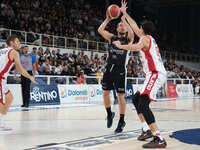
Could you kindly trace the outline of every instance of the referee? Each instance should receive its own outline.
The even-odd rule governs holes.
[[[29,48],[28,46],[24,46],[23,50],[23,54],[20,55],[20,60],[23,67],[29,74],[35,76],[36,68],[36,61],[35,56],[34,56],[30,54],[28,54],[28,50]],[[31,82],[30,79],[27,78],[22,75],[21,74],[21,79],[22,91],[23,105],[20,107],[29,107],[30,91],[30,86]]]

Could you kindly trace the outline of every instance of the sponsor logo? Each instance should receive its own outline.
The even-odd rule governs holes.
[[[126,51],[123,50],[111,48],[110,51],[111,53],[115,53],[119,55],[125,54],[123,53]]]
[[[181,93],[186,93],[190,92],[190,89],[187,87],[185,87],[181,86],[183,87],[177,87],[177,91]]]
[[[93,140],[89,140],[76,142],[68,144],[66,144],[67,146],[74,147],[79,147],[77,148],[84,147],[88,147],[95,146],[103,144],[110,144],[113,142],[106,140],[99,139],[95,139]]]
[[[122,92],[126,90],[123,88],[117,88],[119,89],[117,90]]]
[[[91,97],[91,101],[94,97],[95,100],[95,98],[103,95],[103,89],[102,91],[101,87],[92,86],[88,86],[84,88],[80,88],[80,86],[76,86],[73,88],[69,89],[68,87],[64,87],[59,89],[60,97],[64,99],[69,98],[71,99],[69,100],[89,100]]]
[[[60,94],[61,98],[66,98],[67,96],[66,92],[64,91],[66,90],[61,90]]]
[[[169,88],[170,92],[174,92],[172,93],[176,92],[176,90],[174,86],[169,86]]]
[[[88,97],[89,93],[87,89],[83,89],[81,90],[77,88],[78,89],[71,89],[65,88],[61,88],[60,91],[60,96],[61,98],[65,98],[69,97],[74,99],[75,100],[88,100]],[[91,91],[91,95],[93,96],[94,95],[93,91]]]
[[[89,97],[92,97],[90,98],[95,97],[96,93],[95,89],[93,87],[89,87],[89,91],[88,94],[89,92]]]
[[[133,90],[131,89],[127,89],[126,92],[126,97],[129,97],[133,95]]]
[[[42,100],[46,102],[49,101],[54,101],[52,100],[57,99],[58,95],[56,91],[57,90],[47,91],[41,91],[39,87],[35,86],[37,87],[33,87],[33,89],[31,93],[30,92],[30,96],[31,100],[33,100],[37,102],[43,101]]]
[[[149,92],[152,88],[155,82],[156,74],[154,74],[150,80],[149,85],[148,83],[147,90],[149,90]]]
[[[86,90],[71,90],[69,89],[67,93],[68,96],[87,96],[88,95],[88,91]]]

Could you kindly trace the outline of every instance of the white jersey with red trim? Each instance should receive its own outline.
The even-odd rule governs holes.
[[[0,77],[2,77],[7,73],[8,73],[13,63],[13,62],[9,57],[10,53],[13,49],[9,47],[1,49],[0,50]]]
[[[166,75],[166,71],[164,67],[162,59],[160,53],[159,49],[156,42],[154,38],[148,35],[148,37],[150,40],[150,44],[148,49],[146,50],[141,50],[139,56],[141,60],[143,66],[143,70],[145,73],[146,74],[150,72],[156,72],[161,73],[165,75]]]

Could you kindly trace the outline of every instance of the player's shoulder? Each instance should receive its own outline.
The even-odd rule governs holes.
[[[149,39],[149,36],[148,35],[144,35],[140,37],[140,40],[144,41]]]
[[[145,43],[148,44],[146,43],[150,43],[151,39],[151,36],[147,35],[143,36],[141,36],[140,39],[141,42],[145,44]]]
[[[19,53],[14,49],[10,50],[10,51],[9,55],[8,53],[9,57],[12,61],[19,56]]]

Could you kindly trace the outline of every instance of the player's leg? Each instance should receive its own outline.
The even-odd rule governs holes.
[[[25,100],[26,96],[25,89],[26,91],[26,84],[25,86],[26,82],[25,80],[27,79],[25,77],[21,75],[21,87],[22,97],[22,101],[23,103],[21,107],[25,107],[25,102],[26,104]]]
[[[114,115],[115,117],[115,113],[113,111],[112,113],[111,107],[110,92],[109,90],[104,90],[103,93],[104,104],[107,114],[107,128],[110,128],[112,126]]]
[[[110,92],[111,89],[112,91],[113,87],[113,82],[111,74],[107,68],[105,72],[106,73],[104,73],[102,82],[103,96],[104,104],[107,114],[107,128],[110,128],[112,125],[114,116],[116,115],[114,114],[116,113],[112,112],[111,107]]]
[[[141,110],[144,117],[151,130],[153,134],[153,141],[152,141],[148,143],[143,145],[144,148],[165,148],[167,145],[166,141],[164,139],[160,134],[160,132],[158,128],[157,124],[155,120],[154,114],[153,114],[149,105],[151,101],[152,100],[156,98],[156,94],[160,87],[164,85],[165,80],[165,76],[157,74],[156,75],[154,79],[152,77],[151,81],[152,80],[151,82],[153,86],[148,88],[147,88],[150,92],[146,94],[142,95],[138,106],[140,110]]]
[[[146,122],[144,117],[141,111],[138,107],[140,99],[141,99],[140,93],[143,93],[145,90],[149,82],[151,75],[152,74],[147,74],[143,86],[134,96],[132,100],[133,103],[135,107],[139,118],[141,123],[142,132],[141,134],[138,138],[138,140],[142,140],[142,141],[152,137],[152,133],[149,127]]]
[[[0,103],[1,107],[0,105],[1,109],[0,113],[3,115],[6,115],[8,111],[8,109],[9,109],[11,105],[13,100],[13,96],[11,92],[9,90],[6,94],[5,92],[5,104]]]
[[[121,71],[117,74],[115,76],[114,84],[117,92],[117,96],[118,100],[119,108],[120,117],[117,128],[116,127],[115,133],[121,133],[126,124],[124,120],[125,117],[126,105],[125,95],[126,83],[125,71],[121,70],[123,71]]]
[[[142,141],[152,137],[152,133],[148,126],[142,113],[141,110],[140,111],[138,104],[139,106],[140,94],[138,93],[136,93],[133,98],[133,103],[135,107],[139,118],[142,126],[142,132],[141,134],[137,139]]]
[[[11,92],[9,91],[8,90],[5,94],[5,101],[4,105],[2,101],[0,104],[0,130],[3,131],[8,131],[13,129],[5,125],[5,120],[4,122],[5,117],[8,112],[8,108],[9,109],[11,105],[13,100],[13,96]]]
[[[29,107],[30,94],[30,90],[31,80],[27,78],[25,78],[25,92],[24,90],[25,96],[25,101],[24,99],[25,103],[25,107]],[[28,73],[32,75],[32,72],[29,71]]]
[[[119,106],[119,110],[120,116],[117,128],[116,127],[115,133],[121,133],[122,132],[124,127],[125,127],[126,124],[124,120],[125,116],[126,106],[125,93],[117,93],[118,100]]]

